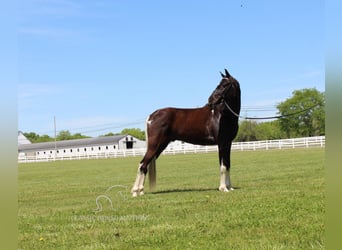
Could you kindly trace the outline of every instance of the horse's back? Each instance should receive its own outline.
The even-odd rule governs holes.
[[[205,106],[200,108],[174,108],[170,107],[157,110],[150,115],[147,122],[152,133],[161,135],[162,133],[163,136],[167,135],[171,141],[176,140],[180,140],[191,143],[196,144],[206,145],[210,144],[211,145],[216,143],[216,140],[215,140],[217,132],[215,130],[214,122],[216,115],[211,111],[209,107]]]
[[[211,112],[209,108],[210,107],[204,106],[204,107],[198,108],[178,108],[170,107],[159,109],[155,111],[149,116],[148,121],[152,122],[153,121],[159,121],[163,123],[161,124],[167,123],[171,125],[175,125],[178,126],[182,125],[187,126],[188,123],[190,125],[196,122],[202,124],[208,121],[209,116],[213,114]]]

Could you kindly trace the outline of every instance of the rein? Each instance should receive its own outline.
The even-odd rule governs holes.
[[[300,111],[288,114],[276,116],[264,117],[252,117],[242,116],[238,114],[229,106],[227,102],[223,99],[223,102],[230,112],[238,118],[246,119],[247,120],[260,120],[271,119],[275,119],[292,116],[298,114],[303,113],[319,105],[320,104],[316,104],[310,107]]]

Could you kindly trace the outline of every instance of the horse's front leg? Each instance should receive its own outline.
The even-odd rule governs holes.
[[[228,192],[235,189],[232,186],[232,184],[230,178],[230,159],[231,141],[228,145],[222,146],[224,145],[219,145],[219,150],[220,170],[220,183],[219,190],[224,192]]]
[[[230,191],[234,190],[234,189],[231,182],[230,177],[230,169],[227,169],[226,171],[225,180],[225,184],[228,190]]]
[[[220,183],[219,190],[224,192],[228,192],[232,190],[234,190],[231,183],[230,176],[230,171],[226,168],[228,167],[222,164],[220,167]]]

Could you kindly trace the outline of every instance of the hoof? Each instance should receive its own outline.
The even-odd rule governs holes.
[[[219,191],[225,192],[229,192],[230,191],[226,188],[228,187],[223,186],[225,187],[219,187]]]
[[[137,197],[139,194],[140,196],[144,195],[144,191],[143,190],[139,191],[140,190],[136,191],[132,191],[132,197]]]

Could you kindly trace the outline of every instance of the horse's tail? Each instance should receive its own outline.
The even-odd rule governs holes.
[[[156,157],[153,157],[151,161],[148,166],[148,170],[149,186],[151,191],[153,191],[156,185]],[[148,128],[149,122],[148,124],[149,118],[148,116],[146,123],[146,125],[145,136],[147,151],[149,146],[148,141],[149,137],[148,136]]]
[[[149,178],[149,186],[151,191],[153,191],[155,189],[156,183],[156,157],[153,157],[149,165],[149,172],[148,170]]]

